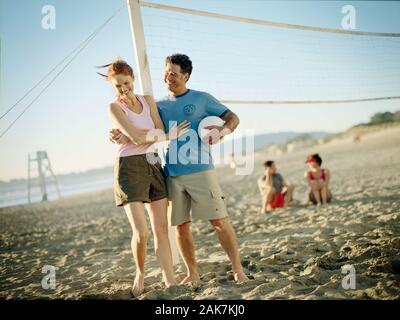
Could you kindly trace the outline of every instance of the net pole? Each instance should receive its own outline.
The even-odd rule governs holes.
[[[128,10],[131,30],[133,45],[134,45],[135,53],[136,64],[138,69],[138,76],[142,95],[153,95],[152,84],[151,79],[150,68],[147,55],[144,32],[143,25],[139,0],[127,0]]]
[[[140,0],[127,0],[130,23],[133,43],[135,51],[135,55],[142,95],[153,95],[150,68],[147,55],[144,32],[140,4]],[[175,265],[179,263],[179,254],[176,241],[176,227],[170,226],[168,228],[168,235],[170,243],[172,255],[173,263]]]

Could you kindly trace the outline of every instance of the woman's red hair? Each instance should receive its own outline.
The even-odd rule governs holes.
[[[133,70],[129,64],[125,61],[121,59],[118,59],[109,64],[99,66],[96,68],[104,68],[108,67],[106,75],[98,72],[97,73],[108,80],[114,76],[120,74],[131,76],[134,79],[134,75]]]

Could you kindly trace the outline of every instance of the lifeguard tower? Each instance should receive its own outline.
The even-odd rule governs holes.
[[[55,184],[57,192],[59,198],[61,198],[57,179],[53,172],[49,158],[46,151],[38,151],[33,155],[28,153],[28,202],[31,203],[31,194],[34,178],[37,177],[40,189],[41,197],[41,201],[43,202],[48,200],[48,194],[46,184],[47,184],[46,175],[52,178],[52,182]]]

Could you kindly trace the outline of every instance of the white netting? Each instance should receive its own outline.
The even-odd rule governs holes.
[[[173,53],[185,53],[192,59],[194,68],[190,83],[191,87],[209,92],[222,100],[262,101],[271,100],[277,102],[282,101],[345,100],[400,96],[400,38],[365,35],[338,34],[327,32],[318,32],[274,27],[230,21],[142,7],[142,12],[146,42],[155,96],[159,96],[166,92],[161,82],[164,58]]]

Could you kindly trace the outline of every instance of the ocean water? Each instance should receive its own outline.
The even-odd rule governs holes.
[[[113,172],[111,167],[107,169],[92,173],[81,173],[65,175],[57,177],[61,197],[87,192],[113,188]],[[17,180],[19,181],[4,182],[0,183],[0,207],[5,207],[30,203],[28,201],[28,185],[26,180]],[[50,177],[46,177],[46,187],[49,201],[58,199],[58,194],[55,185]],[[37,182],[33,181],[31,189],[31,203],[40,202],[42,199],[39,186]]]

